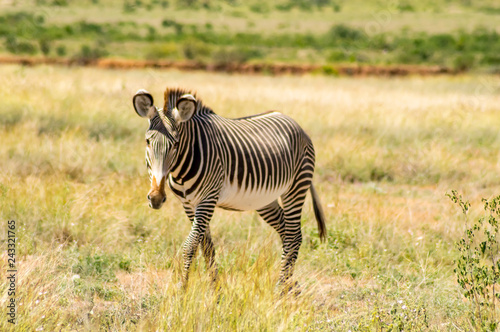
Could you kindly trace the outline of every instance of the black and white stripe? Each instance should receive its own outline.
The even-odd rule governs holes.
[[[189,269],[199,244],[215,279],[214,248],[209,229],[209,223],[215,207],[233,210],[254,210],[279,233],[283,246],[280,283],[284,282],[291,276],[302,240],[301,227],[301,213],[307,191],[311,190],[315,214],[321,239],[326,237],[325,220],[317,194],[312,185],[315,160],[314,148],[310,139],[297,123],[289,117],[278,112],[270,112],[238,119],[228,119],[218,115],[198,101],[194,95],[181,89],[166,90],[164,108],[159,110],[154,106],[152,96],[142,90],[133,98],[137,114],[149,118],[149,126],[146,136],[147,141],[146,160],[152,186],[149,197],[152,207],[159,208],[164,197],[160,182],[166,178],[170,189],[180,200],[192,224],[191,232],[184,244],[184,260],[183,283],[187,282]]]

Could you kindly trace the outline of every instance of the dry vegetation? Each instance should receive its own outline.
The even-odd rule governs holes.
[[[500,194],[499,78],[491,76],[421,77],[396,78],[266,77],[145,70],[127,71],[77,68],[2,66],[0,72],[4,82],[0,95],[0,219],[5,232],[7,219],[18,221],[18,315],[17,330],[72,331],[118,330],[247,330],[278,331],[301,330],[376,331],[386,324],[406,330],[468,330],[467,307],[453,272],[457,252],[454,245],[464,228],[459,212],[444,194],[456,188],[473,202],[472,218],[479,213],[479,198]],[[134,113],[130,98],[140,87],[150,90],[158,101],[166,85],[191,88],[218,113],[232,118],[276,108],[295,118],[311,136],[318,152],[315,182],[328,217],[328,243],[319,243],[310,201],[306,202],[303,227],[304,238],[295,275],[303,290],[300,296],[279,297],[275,292],[279,261],[279,237],[252,212],[236,213],[217,210],[211,225],[221,272],[221,290],[212,290],[201,258],[195,266],[187,292],[176,289],[181,263],[180,248],[190,226],[178,202],[171,194],[160,212],[147,208],[148,181],[144,161],[144,134],[147,124]],[[1,330],[13,329],[5,318],[6,280],[0,281]],[[1,249],[0,271],[6,271],[6,253]]]

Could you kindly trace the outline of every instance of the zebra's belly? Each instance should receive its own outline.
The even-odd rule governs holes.
[[[289,186],[288,184],[270,190],[263,189],[259,190],[257,189],[249,190],[251,189],[244,190],[238,187],[237,185],[228,183],[221,191],[221,192],[217,206],[223,208],[235,210],[255,210],[263,207],[271,203],[283,194]]]

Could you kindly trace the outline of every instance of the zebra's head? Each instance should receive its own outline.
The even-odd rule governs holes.
[[[197,105],[196,99],[190,94],[183,94],[176,102],[176,107],[166,113],[162,109],[158,109],[154,104],[153,97],[145,90],[139,90],[133,98],[133,103],[136,113],[140,116],[149,120],[149,127],[145,134],[146,142],[146,163],[151,184],[150,190],[147,196],[149,202],[149,206],[154,209],[159,209],[166,200],[165,186],[168,174],[177,154],[179,139],[178,127],[180,123],[189,120],[193,115],[196,109]]]

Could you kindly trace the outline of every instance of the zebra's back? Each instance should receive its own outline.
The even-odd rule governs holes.
[[[278,112],[269,112],[258,115],[236,119],[227,119],[213,114],[213,124],[217,137],[214,141],[218,148],[221,163],[224,174],[224,179],[219,197],[218,206],[229,209],[242,210],[251,210],[261,208],[272,202],[288,190],[293,183],[297,168],[306,160],[314,165],[314,151],[310,139],[295,121],[289,117]]]

